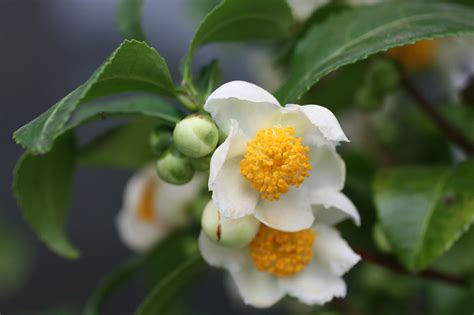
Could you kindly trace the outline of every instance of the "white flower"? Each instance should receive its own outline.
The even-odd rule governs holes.
[[[288,4],[290,7],[292,11],[295,18],[302,21],[307,19],[315,10],[329,3],[330,0],[288,0]]]
[[[126,245],[137,252],[146,251],[175,229],[186,224],[188,220],[186,212],[187,208],[195,197],[197,196],[204,183],[203,177],[197,174],[194,177],[189,183],[182,185],[175,185],[169,184],[163,181],[157,176],[153,166],[148,166],[136,173],[128,182],[125,189],[122,209],[118,214],[116,222],[120,237]]]
[[[442,41],[437,55],[436,64],[442,73],[447,79],[451,93],[454,98],[458,97],[458,93],[466,87],[470,80],[474,75],[474,35],[467,35],[461,36],[450,37]]]
[[[249,246],[244,248],[232,248],[219,245],[211,241],[202,231],[199,240],[199,245],[202,256],[212,266],[225,268],[229,272],[235,283],[239,293],[245,303],[257,307],[270,307],[287,294],[308,305],[321,305],[330,301],[335,297],[344,297],[346,293],[346,285],[342,276],[361,259],[348,245],[335,229],[328,225],[317,224],[310,229],[294,232],[283,232],[272,229],[262,224],[259,233]]]
[[[360,220],[358,213],[351,201],[340,192],[344,185],[345,177],[345,164],[334,148],[341,141],[348,141],[334,115],[326,108],[316,105],[297,105],[291,104],[281,107],[277,100],[265,90],[253,84],[240,81],[233,81],[222,86],[210,95],[204,107],[211,115],[221,129],[228,134],[227,139],[217,148],[212,157],[210,166],[209,189],[213,192],[212,198],[222,215],[227,218],[237,218],[252,214],[260,221],[273,228],[284,231],[297,231],[311,227],[316,216],[319,222],[335,223],[349,216],[358,224]]]

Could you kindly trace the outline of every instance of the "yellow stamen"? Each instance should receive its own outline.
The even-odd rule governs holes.
[[[291,276],[301,271],[311,262],[313,255],[313,245],[315,238],[315,233],[312,229],[308,229],[296,232],[285,232],[276,230],[261,224],[260,229],[256,236],[249,246],[250,254],[257,269],[264,272],[268,272],[280,277]]]
[[[137,216],[140,220],[148,222],[156,219],[155,206],[155,199],[156,187],[157,185],[155,180],[151,179],[145,184],[145,186],[138,204],[137,212]]]
[[[294,129],[290,127],[261,128],[257,133],[254,139],[247,142],[246,154],[240,163],[240,172],[250,183],[253,188],[261,193],[262,199],[273,200],[278,200],[281,193],[285,193],[289,191],[289,186],[300,186],[304,181],[305,177],[309,176],[309,171],[312,167],[309,163],[309,146],[302,146],[302,139],[294,137]]]
[[[437,49],[440,43],[440,40],[422,40],[412,44],[393,48],[387,51],[387,55],[392,58],[398,61],[405,69],[409,71],[414,72],[422,70],[426,68],[432,64],[436,55]]]

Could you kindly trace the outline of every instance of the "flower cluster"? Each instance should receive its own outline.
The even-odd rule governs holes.
[[[204,106],[212,119],[201,116],[188,118],[177,125],[173,133],[174,142],[181,157],[195,159],[207,156],[210,152],[208,189],[212,192],[212,198],[203,211],[201,221],[202,231],[199,237],[199,248],[204,259],[212,266],[225,268],[231,275],[244,302],[257,307],[269,307],[286,295],[294,296],[305,304],[323,304],[337,297],[346,296],[346,286],[342,276],[361,259],[351,249],[335,228],[335,224],[346,218],[351,218],[356,224],[360,224],[359,214],[350,200],[341,192],[345,179],[345,165],[335,148],[342,141],[348,141],[335,116],[326,108],[316,105],[299,105],[289,104],[283,107],[270,93],[251,83],[235,81],[223,85],[209,96]],[[164,183],[149,169],[142,171],[127,187],[125,206],[119,217],[123,240],[138,250],[147,248],[169,230],[184,223],[182,207],[196,196],[200,185],[200,175],[195,175],[193,180],[180,187],[179,172],[171,176],[175,162],[164,168],[163,157],[158,163],[158,175],[172,184]],[[214,150],[218,142],[218,128],[222,136],[223,142]],[[173,214],[174,219],[169,219],[168,214]]]

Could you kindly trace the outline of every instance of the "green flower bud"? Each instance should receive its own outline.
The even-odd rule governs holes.
[[[151,149],[156,155],[161,156],[171,144],[172,142],[172,134],[169,130],[165,129],[162,128],[164,127],[157,127],[150,133],[149,142]]]
[[[182,155],[176,150],[168,150],[163,156],[163,157],[158,160],[156,164],[157,173],[161,179],[169,183],[177,185],[185,184],[191,180],[194,174],[194,170],[191,165],[189,159]]]
[[[204,115],[192,115],[179,122],[174,129],[173,136],[175,144],[178,150],[185,155],[192,158],[198,158],[203,157],[211,153],[215,148],[217,144],[219,136],[217,127],[211,119]]]
[[[211,200],[205,208],[201,220],[202,229],[211,240],[224,246],[240,248],[249,244],[255,237],[259,229],[260,223],[254,216],[250,215],[235,219],[226,219],[221,216],[216,205]]]
[[[209,170],[210,166],[210,161],[212,157],[212,154],[211,154],[204,157],[195,159],[191,159],[191,163],[193,167],[196,171],[205,171]]]
[[[399,71],[393,61],[383,59],[379,59],[381,60],[376,60],[372,63],[369,66],[367,74],[367,84],[371,85],[376,93],[379,95],[383,95],[394,90],[398,87],[400,80],[400,76]]]
[[[199,196],[191,203],[189,208],[188,210],[193,219],[193,221],[198,222],[201,220],[203,212],[207,204],[209,203],[210,197],[208,193]]]
[[[356,92],[354,100],[356,105],[365,110],[369,110],[370,111],[375,110],[379,108],[383,105],[383,97],[380,97],[375,93],[370,85],[365,85]]]

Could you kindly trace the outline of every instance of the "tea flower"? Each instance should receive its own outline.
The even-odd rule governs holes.
[[[393,48],[387,51],[387,55],[400,63],[407,72],[421,72],[429,69],[433,69],[445,79],[445,83],[448,87],[450,96],[456,100],[458,92],[464,89],[467,85],[470,79],[474,74],[474,36],[469,35],[449,37],[445,39],[423,40],[417,42],[413,44]]]
[[[316,224],[312,228],[294,232],[286,232],[275,230],[261,223],[259,232],[253,240],[247,247],[241,248],[224,247],[210,240],[203,231],[199,238],[199,245],[202,256],[212,266],[225,268],[229,272],[235,283],[239,293],[245,303],[257,307],[269,307],[274,304],[287,294],[308,305],[321,305],[330,301],[335,297],[344,297],[346,293],[346,285],[342,276],[361,259],[348,245],[335,229],[328,225]]]
[[[153,246],[174,229],[186,224],[188,220],[186,212],[187,208],[198,194],[204,183],[202,176],[197,174],[190,182],[184,185],[175,185],[169,184],[161,180],[157,175],[153,167],[149,166],[141,170],[130,179],[125,188],[123,206],[117,217],[117,226],[121,240],[129,247],[138,252],[145,251]]]
[[[228,136],[213,154],[210,167],[209,188],[213,193],[212,198],[222,215],[227,218],[237,218],[252,214],[259,220],[270,227],[284,231],[297,231],[311,227],[314,220],[313,210],[320,219],[332,224],[346,217],[350,217],[359,224],[359,216],[352,202],[340,191],[343,187],[345,179],[345,164],[334,148],[341,141],[348,141],[334,115],[326,108],[316,105],[296,105],[292,104],[281,107],[277,100],[268,92],[253,84],[241,81],[233,81],[222,86],[210,95],[204,107],[211,115],[218,125]]]

